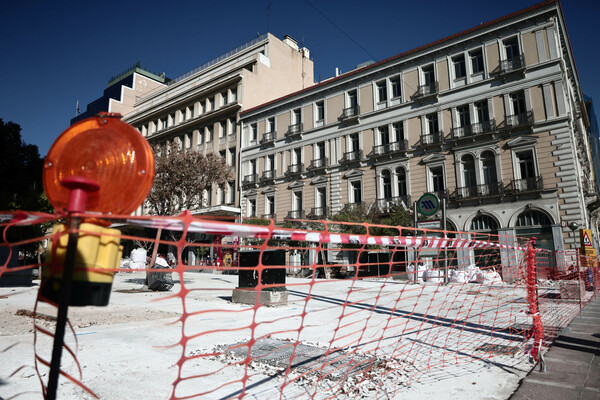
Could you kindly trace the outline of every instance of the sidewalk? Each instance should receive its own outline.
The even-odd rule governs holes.
[[[574,319],[569,326],[562,331],[545,355],[547,372],[540,372],[538,366],[524,378],[516,392],[508,400],[542,400],[600,399],[600,296],[586,305],[579,316]]]

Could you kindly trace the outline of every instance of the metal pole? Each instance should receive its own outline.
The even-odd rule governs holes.
[[[72,286],[72,280],[78,240],[78,231],[80,224],[80,217],[71,217],[69,223],[69,235],[61,283],[60,297],[59,300],[56,326],[47,389],[46,400],[55,400],[58,383],[64,337]]]
[[[447,239],[447,234],[446,229],[447,231],[446,210],[446,200],[444,197],[442,200],[442,223],[443,235],[444,239]],[[447,255],[448,257],[447,248],[447,243],[444,247],[444,283],[447,284],[448,282],[448,264]]]
[[[417,261],[418,255],[418,251],[415,247],[414,256],[413,255],[414,261],[414,283],[418,283],[418,265]],[[417,236],[417,230],[416,232],[417,224],[417,218],[418,220],[417,211],[417,202],[413,202],[413,219],[415,231],[414,232],[415,236]]]

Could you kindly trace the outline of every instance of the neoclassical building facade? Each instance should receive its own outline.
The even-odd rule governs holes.
[[[568,227],[571,222],[592,229],[590,216],[597,194],[587,132],[588,118],[560,3],[547,1],[381,61],[365,66],[245,110],[240,113],[240,209],[243,217],[323,219],[361,202],[386,213],[394,203],[410,207],[423,193],[433,193],[447,202],[448,229],[511,236],[537,237],[539,247],[555,250],[572,249],[577,237]]]

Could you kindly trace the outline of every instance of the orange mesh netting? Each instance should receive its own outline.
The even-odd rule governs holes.
[[[532,368],[527,359],[536,360],[554,338],[598,292],[598,261],[569,252],[551,252],[535,249],[533,242],[521,238],[469,233],[323,221],[294,221],[278,227],[272,220],[267,226],[197,218],[185,213],[178,217],[140,217],[101,215],[102,219],[121,229],[124,258],[116,275],[110,305],[104,308],[70,308],[71,322],[63,356],[59,398],[68,398],[84,387],[83,395],[108,398],[143,383],[145,398],[252,398],[281,399],[399,398],[416,383],[448,379],[479,371],[492,364],[505,369]],[[15,265],[13,256],[26,244],[57,240],[57,234],[10,242],[10,231],[22,227],[57,221],[58,216],[32,213],[3,213],[0,276],[51,266],[38,259]],[[12,361],[10,373],[0,378],[15,381],[28,370],[35,370],[44,391],[52,326],[53,304],[41,303],[41,293],[29,309],[33,318],[33,360]],[[168,292],[152,292],[145,289],[146,268],[152,265],[155,254],[174,253],[172,268],[153,269],[148,272],[172,276],[174,285]],[[2,348],[5,358],[15,354],[24,336]],[[143,249],[144,261],[134,261],[132,251]],[[149,300],[155,300],[149,308],[133,313]],[[18,385],[14,396],[32,390]],[[121,389],[110,388],[117,374]],[[162,349],[146,358],[146,348]],[[86,320],[92,314],[103,321]],[[159,325],[150,322],[162,314]]]

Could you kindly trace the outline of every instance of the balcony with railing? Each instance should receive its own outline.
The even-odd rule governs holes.
[[[266,132],[268,133],[264,133],[260,141],[260,144],[265,145],[273,144],[275,140],[276,136],[276,132]]]
[[[301,163],[297,163],[299,164],[293,164],[289,165],[287,170],[285,174],[287,176],[291,176],[301,174],[304,170],[304,165]]]
[[[357,202],[353,203],[346,203],[342,209],[341,212],[349,212],[353,211],[357,209],[366,207],[366,204],[363,202]]]
[[[408,140],[400,140],[395,142],[379,145],[374,146],[372,153],[368,156],[375,157],[379,157],[385,155],[389,155],[402,152],[406,152],[408,148]]]
[[[269,214],[264,214],[262,215],[262,219],[271,219],[276,221],[277,219],[277,217],[275,213],[271,213]]]
[[[270,181],[274,180],[276,175],[276,171],[274,170],[264,170],[261,177],[261,181]]]
[[[439,90],[439,86],[437,80],[432,82],[428,83],[418,86],[417,91],[412,97],[412,99],[417,100],[423,99],[431,97],[437,96]]]
[[[289,125],[288,130],[285,134],[286,137],[292,137],[296,136],[301,135],[301,134],[303,130],[303,124],[301,123],[297,123],[295,124]]]
[[[502,182],[493,182],[495,183],[484,184],[462,187],[458,187],[456,190],[456,200],[477,199],[491,197],[502,196],[504,193],[504,188]]]
[[[309,171],[315,171],[323,169],[327,167],[328,163],[328,157],[312,160],[308,168]]]
[[[342,114],[339,119],[340,121],[347,122],[358,120],[359,115],[360,113],[360,109],[358,105],[357,105],[345,108],[342,110]]]
[[[286,215],[285,219],[304,219],[305,217],[305,215],[304,210],[290,210],[292,211],[288,211],[287,216]]]
[[[523,54],[506,60],[501,60],[499,68],[500,74],[506,74],[517,71],[522,71],[525,67],[525,62],[524,55]]]
[[[439,190],[431,192],[436,195],[439,200],[445,199],[447,203],[450,200],[449,191],[446,189],[442,190]]]
[[[526,112],[513,115],[506,115],[505,119],[507,128],[524,127],[533,125],[534,121],[533,111],[526,111]]]
[[[317,207],[311,208],[311,210],[307,216],[308,219],[325,219],[329,217],[329,210],[327,206],[323,206],[321,207]]]
[[[347,164],[355,162],[360,162],[362,159],[362,150],[353,150],[344,153],[340,161],[340,163],[345,164]]]
[[[474,138],[476,136],[489,133],[492,133],[496,131],[496,124],[494,119],[490,119],[492,120],[472,124],[460,127],[451,128],[452,139]]]
[[[425,134],[421,136],[421,143],[423,146],[438,145],[444,143],[444,134],[441,130],[440,132],[436,132],[429,134]]]
[[[543,190],[543,181],[541,176],[532,177],[521,179],[516,179],[511,182],[512,191],[514,194],[527,193],[538,192]]]
[[[253,185],[257,184],[258,180],[258,174],[250,174],[244,176],[242,182],[243,185]]]
[[[410,208],[411,206],[411,199],[410,195],[406,195],[402,196],[376,199],[376,203],[378,208],[381,212],[388,213],[392,211],[395,206],[400,206],[404,205],[405,207]]]

